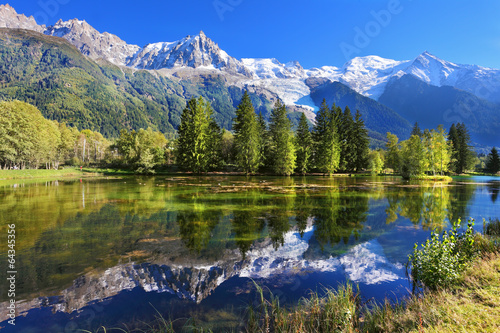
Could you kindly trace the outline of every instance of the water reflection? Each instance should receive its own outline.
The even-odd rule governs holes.
[[[0,189],[0,218],[5,221],[15,221],[19,233],[18,272],[18,295],[25,301],[24,310],[46,306],[70,312],[81,308],[90,302],[112,297],[127,289],[168,293],[195,303],[201,302],[231,278],[276,279],[286,280],[290,276],[317,274],[338,274],[365,286],[404,280],[403,264],[413,243],[425,239],[430,229],[446,227],[447,220],[467,216],[477,184],[452,184],[448,186],[417,186],[391,181],[310,178],[298,179],[266,179],[264,184],[260,180],[188,177],[179,179],[149,178],[129,178],[121,180],[76,182],[59,182],[59,186],[38,184]],[[499,184],[489,182],[487,204],[495,204]],[[304,292],[316,285],[304,284]],[[1,261],[7,252],[3,246]],[[6,302],[5,295],[1,295],[0,302]],[[337,280],[327,280],[333,286]]]
[[[500,192],[500,181],[492,181],[487,184],[488,188],[491,193],[491,199],[492,203],[495,203],[497,199]]]
[[[473,196],[475,189],[474,185],[451,186],[445,185],[436,185],[432,186],[402,186],[390,191],[386,194],[389,205],[386,210],[387,216],[386,223],[392,223],[397,220],[399,216],[407,218],[416,225],[420,225],[427,230],[432,230],[436,229],[441,230],[447,225],[448,221],[454,221],[460,218],[463,220],[467,218],[468,214],[467,210],[469,201]]]

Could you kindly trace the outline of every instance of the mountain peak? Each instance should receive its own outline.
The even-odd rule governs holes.
[[[42,32],[45,30],[45,26],[37,24],[33,16],[27,17],[23,14],[18,14],[14,8],[8,4],[0,5],[0,28],[24,29],[37,31],[38,32]]]
[[[207,37],[205,33],[204,33],[201,29],[198,35],[201,37]]]

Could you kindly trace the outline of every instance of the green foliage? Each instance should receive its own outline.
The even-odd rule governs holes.
[[[143,174],[152,174],[155,172],[155,168],[161,165],[165,162],[165,153],[168,141],[162,133],[154,131],[150,128],[146,130],[140,128],[139,132],[122,130],[120,134],[120,138],[116,141],[115,145],[123,161],[122,165],[132,167],[136,173]]]
[[[241,102],[236,111],[236,117],[234,121],[233,127],[235,134],[234,142],[236,154],[236,164],[246,173],[255,173],[260,165],[262,160],[261,155],[259,124],[250,97],[246,91],[242,98]]]
[[[354,141],[355,149],[355,157],[352,166],[356,171],[359,171],[366,168],[368,165],[369,143],[368,131],[365,127],[365,125],[360,113],[359,110],[356,110],[353,128],[354,128],[352,140]]]
[[[401,148],[399,144],[398,143],[398,138],[395,134],[391,134],[389,131],[387,134],[387,141],[386,146],[387,150],[385,162],[385,167],[388,168],[392,168],[395,172],[399,171],[400,167],[400,152]]]
[[[268,159],[272,159],[272,169],[274,173],[281,175],[288,175],[292,174],[295,168],[296,156],[293,133],[291,127],[291,123],[287,116],[287,111],[285,105],[278,99],[275,104],[274,108],[272,111],[270,123],[270,154]]]
[[[493,147],[487,157],[486,164],[486,171],[489,173],[495,174],[499,172],[500,170],[500,158],[497,149]]]
[[[426,162],[425,155],[425,149],[420,137],[412,135],[409,140],[402,142],[402,146],[400,155],[401,157],[400,173],[404,179],[409,179],[413,177],[423,175],[425,171]]]
[[[359,291],[355,292],[352,285],[340,286],[337,290],[327,289],[324,296],[319,296],[318,293],[312,293],[308,298],[302,298],[297,306],[291,309],[287,309],[280,304],[279,298],[270,293],[254,282],[257,292],[257,306],[253,306],[248,309],[248,316],[246,326],[246,332],[352,332],[359,327],[359,318],[360,298]]]
[[[312,155],[313,145],[312,136],[309,130],[309,125],[306,117],[304,113],[302,113],[297,130],[296,135],[297,159],[297,172],[301,174],[306,174],[310,168]]]
[[[415,122],[414,126],[413,127],[410,135],[415,135],[419,137],[422,137],[423,135],[422,131],[419,126],[418,123],[419,122]]]
[[[453,226],[451,231],[445,231],[441,237],[435,230],[430,237],[420,248],[416,243],[413,253],[409,255],[409,263],[406,265],[411,266],[411,273],[415,287],[425,287],[433,290],[442,287],[450,287],[458,281],[462,272],[466,269],[477,254],[477,250],[474,245],[474,229],[473,231],[474,220],[470,218],[467,228],[465,232],[459,232],[460,222],[460,218]]]
[[[422,138],[425,146],[426,154],[427,170],[431,171],[435,176],[437,172],[441,175],[448,171],[449,163],[451,159],[451,145],[447,142],[446,138],[446,134],[443,127],[439,124],[437,131],[433,129],[430,132],[426,130]]]
[[[494,236],[500,236],[500,221],[497,217],[496,219],[490,219],[487,223],[484,219],[483,221],[484,231],[485,235]]]
[[[381,173],[383,169],[384,165],[381,152],[377,150],[370,152],[370,159],[369,157],[370,163],[370,167],[372,175],[376,175]]]
[[[330,110],[325,100],[324,100],[317,114],[315,126],[313,130],[313,137],[315,145],[315,150],[314,155],[316,167],[322,172],[332,174],[339,168],[341,152],[338,131],[341,112],[334,104]]]
[[[474,161],[474,153],[471,146],[471,139],[467,129],[464,123],[457,123],[456,125],[452,123],[448,136],[448,140],[451,141],[452,156],[451,157],[451,168],[455,173],[460,174],[469,169],[473,167]]]
[[[198,173],[208,171],[217,167],[220,162],[220,143],[222,139],[222,132],[212,117],[213,112],[209,103],[200,96],[197,100],[194,98],[189,101],[181,116],[181,124],[179,128],[176,152],[177,163],[187,170]]]
[[[340,149],[341,147],[340,158],[340,170],[352,171],[354,170],[356,161],[356,143],[354,139],[355,135],[355,125],[350,109],[346,106],[343,113],[340,116],[339,133]]]

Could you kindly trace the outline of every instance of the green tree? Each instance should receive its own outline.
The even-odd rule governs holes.
[[[273,162],[272,167],[273,171],[277,174],[289,176],[295,169],[296,156],[293,133],[291,127],[291,123],[287,116],[287,111],[285,106],[278,98],[272,111],[270,124],[271,150],[270,148],[271,155],[267,157],[272,158]]]
[[[421,139],[416,135],[412,135],[409,140],[402,142],[401,157],[401,165],[400,170],[401,174],[404,179],[409,179],[414,176],[418,176],[424,174],[425,170],[426,160],[425,153],[425,149]]]
[[[353,166],[356,171],[360,171],[368,166],[369,154],[369,141],[368,132],[362,119],[359,110],[356,110],[354,124],[353,137],[355,148],[355,157],[354,161]]]
[[[247,91],[246,90],[236,111],[236,117],[234,120],[233,127],[235,134],[234,140],[236,155],[236,164],[247,174],[256,172],[261,163],[261,158],[259,124],[256,116],[255,111]]]
[[[486,171],[489,173],[495,174],[499,172],[500,170],[500,158],[497,149],[493,147],[487,157],[486,166]]]
[[[302,113],[297,130],[296,137],[297,159],[296,161],[297,165],[297,172],[302,174],[306,174],[310,167],[312,154],[313,144],[311,132],[309,130],[309,125],[306,117],[304,113]]]
[[[356,166],[356,151],[357,149],[355,139],[355,123],[352,116],[351,112],[348,106],[346,106],[342,114],[339,129],[340,149],[341,147],[340,160],[340,170],[353,171]]]
[[[317,115],[316,122],[313,132],[313,136],[315,144],[315,162],[316,166],[320,171],[331,175],[339,168],[341,148],[340,150],[338,131],[338,110],[334,104],[330,110],[328,107],[324,99],[323,102]]]
[[[257,119],[258,125],[259,139],[260,139],[259,143],[261,160],[261,166],[265,169],[270,169],[271,167],[272,161],[267,158],[270,154],[270,134],[268,130],[266,122],[261,112],[259,112]]]
[[[442,176],[443,173],[448,171],[449,163],[451,159],[451,148],[450,144],[446,141],[446,134],[444,128],[440,124],[437,130],[426,131],[424,135],[424,140],[426,147],[426,158],[428,165],[427,169],[435,175],[438,171]]]
[[[414,127],[413,125],[412,131],[410,135],[415,135],[421,138],[423,135],[422,131],[419,126],[417,121],[416,123],[415,121]]]
[[[452,148],[451,169],[458,174],[462,173],[473,166],[474,160],[474,152],[472,151],[471,142],[470,136],[466,127],[463,123],[452,124],[449,133],[448,138],[451,142]]]
[[[383,169],[384,163],[382,157],[381,152],[377,150],[375,150],[370,153],[369,158],[370,162],[370,167],[372,175],[376,175],[381,173]]]
[[[387,132],[387,141],[386,146],[387,150],[385,162],[385,166],[388,168],[392,168],[394,172],[398,172],[400,168],[400,150],[401,148],[398,142],[398,137],[394,134]]]
[[[181,123],[179,127],[176,154],[177,163],[182,167],[190,171],[198,173],[208,171],[217,158],[218,147],[213,146],[221,134],[220,130],[213,120],[212,115],[213,112],[210,104],[201,97],[197,98],[192,98],[187,104],[181,116]]]

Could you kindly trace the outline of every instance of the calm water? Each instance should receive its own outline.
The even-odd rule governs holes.
[[[95,330],[100,326],[117,327],[124,323],[130,328],[153,319],[157,311],[181,327],[188,318],[195,318],[191,322],[220,330],[240,328],[242,313],[256,300],[252,280],[267,287],[284,303],[292,304],[311,291],[320,291],[348,280],[358,284],[364,300],[403,297],[409,288],[404,265],[415,242],[423,242],[434,228],[445,229],[449,227],[449,219],[475,217],[477,230],[482,231],[482,218],[500,218],[499,179],[483,177],[458,179],[445,186],[403,182],[396,178],[337,178],[307,177],[303,178],[185,177],[128,178],[71,180],[28,183],[0,183],[0,233],[6,240],[7,224],[16,223],[16,299],[19,304],[15,331],[6,322],[8,300],[6,278],[7,242],[1,241],[0,304],[2,326],[6,332],[76,332],[80,329]]]

